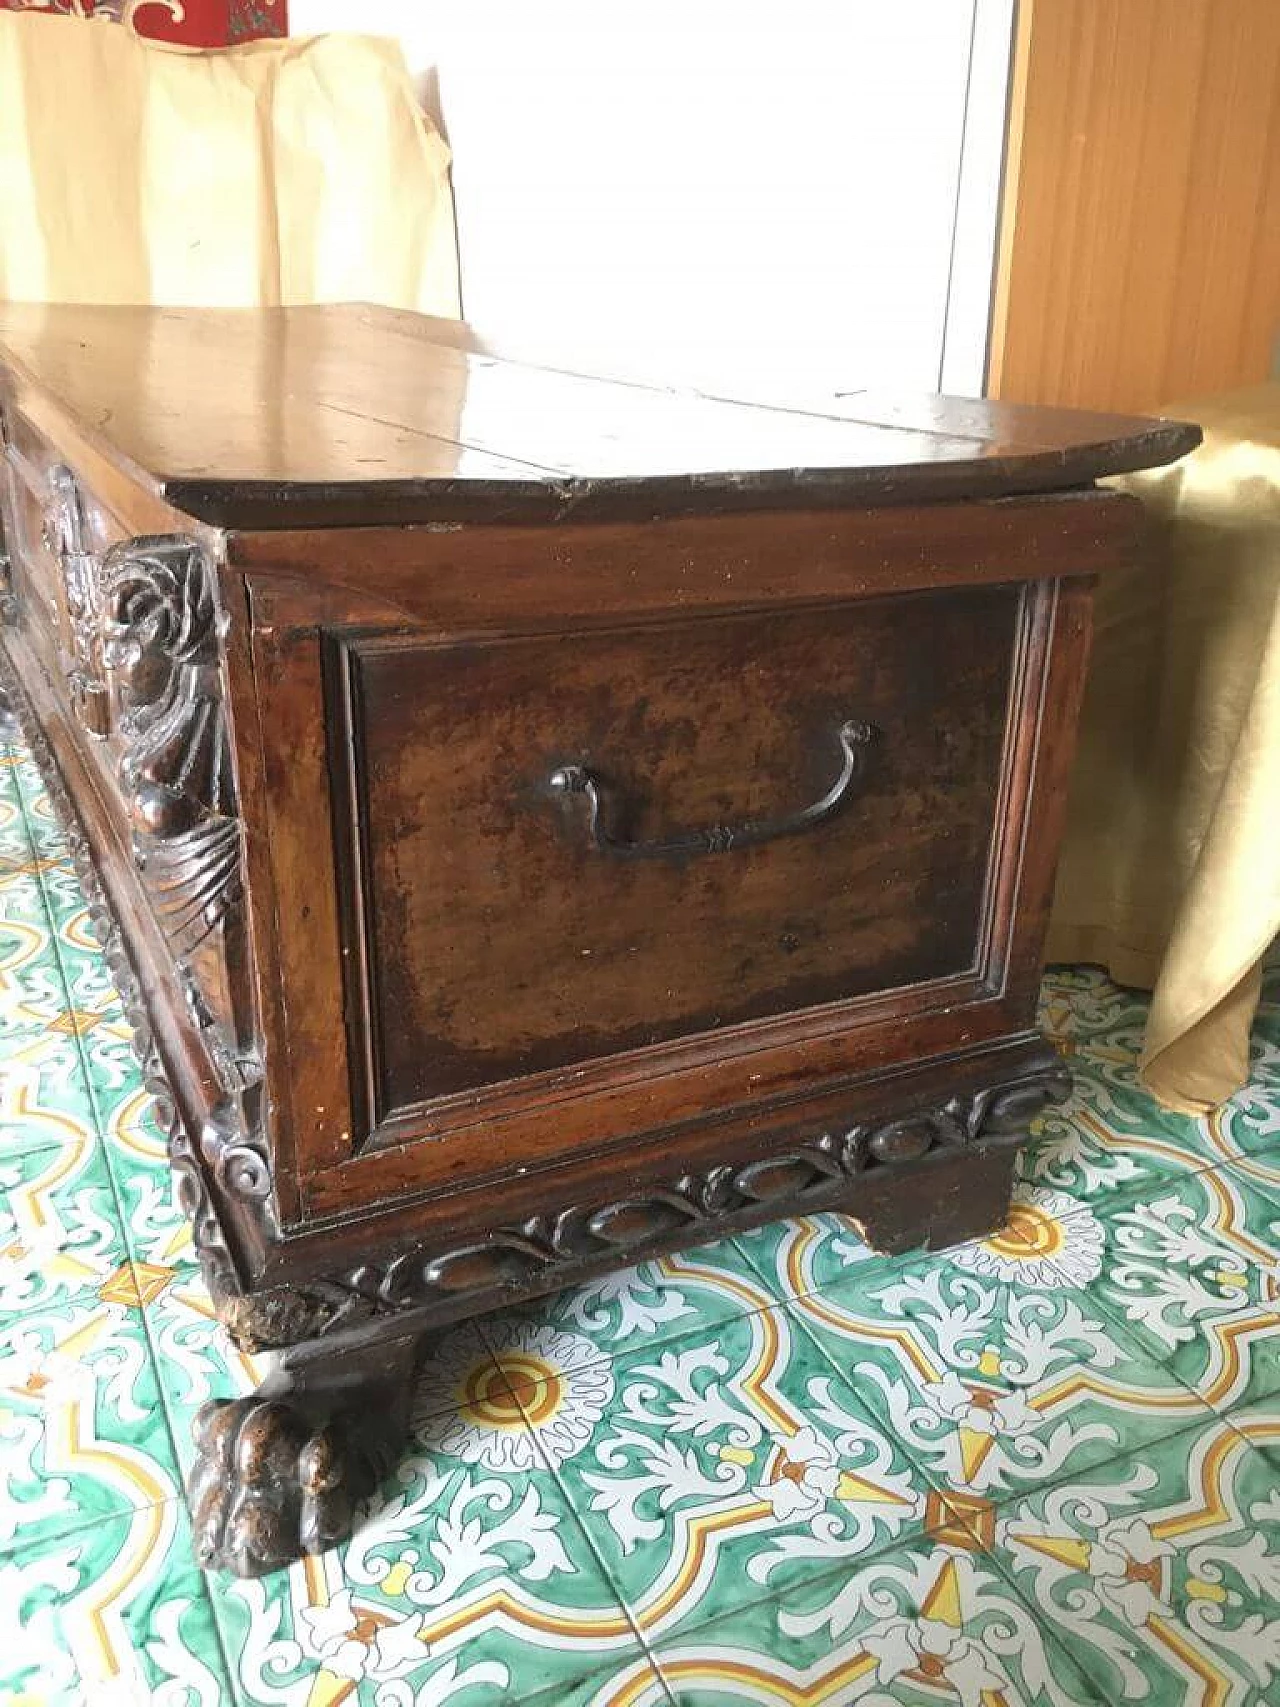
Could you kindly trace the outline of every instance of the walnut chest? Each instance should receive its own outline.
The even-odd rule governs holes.
[[[393,1453],[416,1360],[443,1322],[797,1210],[844,1207],[884,1249],[971,1238],[1003,1220],[1015,1148],[1064,1075],[1033,1029],[1040,959],[1088,642],[1091,583],[1133,553],[1138,506],[1093,480],[1175,458],[1197,441],[1186,425],[857,392],[816,413],[769,409],[558,372],[488,353],[462,326],[361,307],[222,312],[0,306],[4,676],[75,822],[108,948],[170,1136],[172,1164],[221,1321],[245,1348],[289,1348],[261,1396],[205,1410],[191,1492],[203,1557],[256,1573],[339,1538]]]

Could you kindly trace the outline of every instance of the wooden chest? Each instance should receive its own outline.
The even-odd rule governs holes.
[[[203,1556],[254,1573],[337,1538],[395,1450],[416,1358],[439,1325],[646,1256],[804,1209],[845,1207],[882,1249],[958,1241],[1003,1220],[1016,1144],[1065,1075],[1033,1029],[1041,950],[1087,646],[1092,578],[1131,556],[1138,506],[1092,480],[1179,456],[1198,436],[1185,426],[855,393],[819,416],[609,383],[495,358],[461,326],[360,307],[226,313],[1,307],[5,681],[76,818],[104,934],[170,1134],[172,1164],[221,1321],[243,1347],[290,1347],[261,1396],[206,1410],[191,1492]]]

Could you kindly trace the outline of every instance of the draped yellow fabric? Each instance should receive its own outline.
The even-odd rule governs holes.
[[[1152,520],[1152,547],[1142,563],[1099,587],[1095,647],[1048,951],[1052,960],[1101,962],[1120,983],[1154,989],[1140,1076],[1162,1104],[1184,1112],[1205,1113],[1247,1080],[1249,1028],[1258,1001],[1260,960],[1280,930],[1280,383],[1171,406],[1163,413],[1203,423],[1205,445],[1176,466],[1112,482],[1142,497]]]
[[[0,295],[9,299],[240,307],[360,299],[452,317],[460,311],[448,148],[418,109],[398,45],[385,39],[352,35],[254,42],[226,51],[195,52],[144,42],[128,31],[86,21],[0,11]]]

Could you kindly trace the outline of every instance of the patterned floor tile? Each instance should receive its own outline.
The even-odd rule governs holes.
[[[1208,1122],[1162,1110],[1136,1084],[1122,1092],[1112,1091],[1089,1059],[1077,1056],[1068,1062],[1073,1087],[1065,1103],[1046,1110],[1035,1124],[1033,1142],[1018,1156],[1017,1177],[1025,1183],[1066,1191],[1083,1202],[1098,1202],[1120,1194],[1134,1197],[1171,1173],[1193,1172],[1219,1163],[1238,1152],[1216,1140]]]
[[[1280,1192],[1258,1184],[1248,1166],[1219,1169],[1167,1180],[1161,1190],[1145,1200],[1104,1210],[1097,1219],[1105,1241],[1097,1273],[1088,1283],[1088,1298],[1124,1327],[1144,1349],[1217,1410],[1225,1411],[1280,1389]]]
[[[1102,1700],[1074,1662],[1043,1633],[1040,1622],[979,1550],[926,1540],[889,1552],[862,1567],[810,1582],[784,1598],[757,1603],[697,1628],[681,1641],[658,1643],[653,1654],[676,1707],[853,1707],[857,1702],[923,1707],[1003,1703],[1007,1707],[1088,1707]]]
[[[33,844],[41,854],[56,858],[70,856],[65,829],[46,790],[43,779],[28,747],[20,740],[8,741],[0,740],[0,793],[4,798],[18,801]],[[13,727],[5,717],[4,728]]]
[[[68,854],[46,854],[40,861],[41,880],[50,918],[56,931],[69,922],[73,925],[69,939],[71,946],[83,945],[94,950],[99,946],[89,930],[87,919],[88,908],[85,894],[72,859]]]
[[[248,1707],[281,1703],[337,1703],[345,1685],[356,1684],[354,1700],[372,1706],[495,1707],[536,1698],[576,1703],[590,1680],[633,1670],[646,1674],[640,1643],[551,1473],[540,1467],[516,1470],[486,1453],[483,1419],[477,1439],[422,1446],[400,1466],[398,1491],[380,1500],[351,1543],[260,1581],[219,1580],[214,1605],[239,1698]]]
[[[819,1291],[845,1277],[854,1266],[886,1260],[867,1244],[853,1218],[833,1212],[774,1222],[735,1237],[735,1242],[775,1299],[782,1300],[807,1292]]]
[[[67,1301],[88,1286],[100,1284],[128,1258],[128,1247],[117,1217],[116,1200],[104,1158],[96,1139],[91,1136],[50,1149],[32,1150],[0,1162],[0,1321],[32,1308],[47,1309]]]
[[[735,1241],[727,1240],[607,1275],[517,1309],[481,1319],[481,1331],[499,1363],[509,1367],[513,1379],[522,1379],[524,1357],[550,1334],[560,1334],[557,1366],[565,1369],[619,1355],[687,1334],[691,1329],[770,1307],[775,1301]]]
[[[0,1622],[4,1627],[3,1673],[12,1707],[224,1707],[232,1698],[204,1581],[194,1563],[188,1521],[179,1503],[170,1502],[107,1520],[25,1548],[20,1555],[0,1561]]]
[[[22,921],[44,926],[48,919],[41,872],[44,865],[32,848],[24,821],[16,807],[8,806],[0,799],[0,917],[7,921]]]
[[[1280,1156],[1280,1040],[1265,1045],[1272,1077],[1269,1083],[1253,1082],[1205,1120],[1209,1141],[1217,1161],[1230,1163],[1244,1158],[1277,1160]],[[1255,1058],[1262,1052],[1255,1038]]]
[[[1042,980],[1037,1017],[1040,1028],[1058,1047],[1068,1052],[1091,1048],[1107,1050],[1116,1034],[1127,1036],[1145,1023],[1147,999],[1139,993],[1116,985],[1100,966],[1058,964],[1047,967]]]
[[[67,1010],[69,1004],[64,981],[52,944],[52,928],[45,887],[50,871],[60,863],[41,858],[32,846],[20,807],[0,797],[0,1039],[5,1042],[32,1031],[41,1032]]]
[[[791,1581],[883,1549],[925,1529],[931,1508],[929,1484],[778,1306],[621,1359],[565,1372],[550,1340],[541,1347],[542,1379],[534,1379],[532,1351],[526,1379],[512,1384],[541,1455],[556,1472],[639,1628],[649,1640],[670,1638],[687,1622],[774,1593]]]
[[[128,1026],[117,1007],[103,1025],[81,1041],[102,1146],[115,1186],[132,1251],[138,1260],[180,1267],[196,1267],[188,1220],[176,1206],[168,1167],[166,1139],[155,1117],[153,1100],[144,1089]]]
[[[942,1255],[901,1261],[793,1301],[788,1308],[842,1376],[941,1488],[983,1527],[993,1508],[1016,1494],[1126,1451],[1142,1448],[1203,1418],[1206,1408],[1108,1315],[1091,1306],[1085,1285],[1099,1273],[1104,1233],[1090,1210],[1074,1204],[1064,1217],[1061,1193],[1038,1192],[1023,1200],[1011,1230]]]
[[[1150,1701],[1154,1707],[1251,1707],[1273,1699],[1280,1654],[1280,1481],[1275,1464],[1220,1418],[1199,1429],[1023,1500],[1001,1515],[993,1557],[1050,1632],[1069,1648],[1108,1701]]]
[[[71,861],[73,857],[66,830],[32,766],[31,786],[39,789],[39,793],[26,795],[24,799],[24,811],[33,846],[41,858]]]
[[[51,903],[51,924],[55,950],[58,956],[69,1000],[75,1009],[100,1014],[118,1004],[118,995],[99,942],[90,923],[90,915],[81,895],[80,906],[62,916]]]
[[[96,1130],[94,1107],[72,1021],[67,1016],[47,1026],[43,1032],[11,1040],[4,1046],[4,1070],[0,1077],[0,1157],[13,1158],[34,1150],[81,1145],[92,1138]]]
[[[142,1318],[139,1294],[133,1269],[125,1264],[100,1284],[50,1308],[27,1310],[0,1323],[0,1551],[24,1547],[102,1518],[173,1498],[179,1490],[178,1472]]]
[[[26,816],[13,784],[13,770],[0,758],[0,1044],[7,1066],[16,1057],[28,1062],[61,1058],[74,1063],[77,1022],[54,947],[46,890],[50,871],[63,868],[59,861],[41,857],[31,842]]]
[[[17,908],[11,916],[0,916],[0,1037],[6,1041],[33,1031],[41,1031],[68,1006],[58,964],[45,953],[48,935],[43,921],[25,919],[20,916],[23,909]]]

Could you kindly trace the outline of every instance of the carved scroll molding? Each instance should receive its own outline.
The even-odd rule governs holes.
[[[713,1238],[745,1216],[767,1209],[780,1216],[832,1205],[859,1177],[889,1170],[912,1170],[949,1151],[1025,1141],[1030,1121],[1049,1103],[1067,1096],[1071,1082],[1065,1068],[1055,1063],[893,1120],[833,1131],[781,1148],[777,1154],[741,1165],[726,1164],[680,1176],[668,1184],[631,1199],[578,1206],[497,1229],[477,1241],[412,1249],[385,1265],[374,1265],[239,1300],[222,1319],[245,1350],[283,1344],[480,1295],[539,1293],[571,1280],[582,1264],[612,1256],[620,1266],[661,1242],[692,1244]]]

